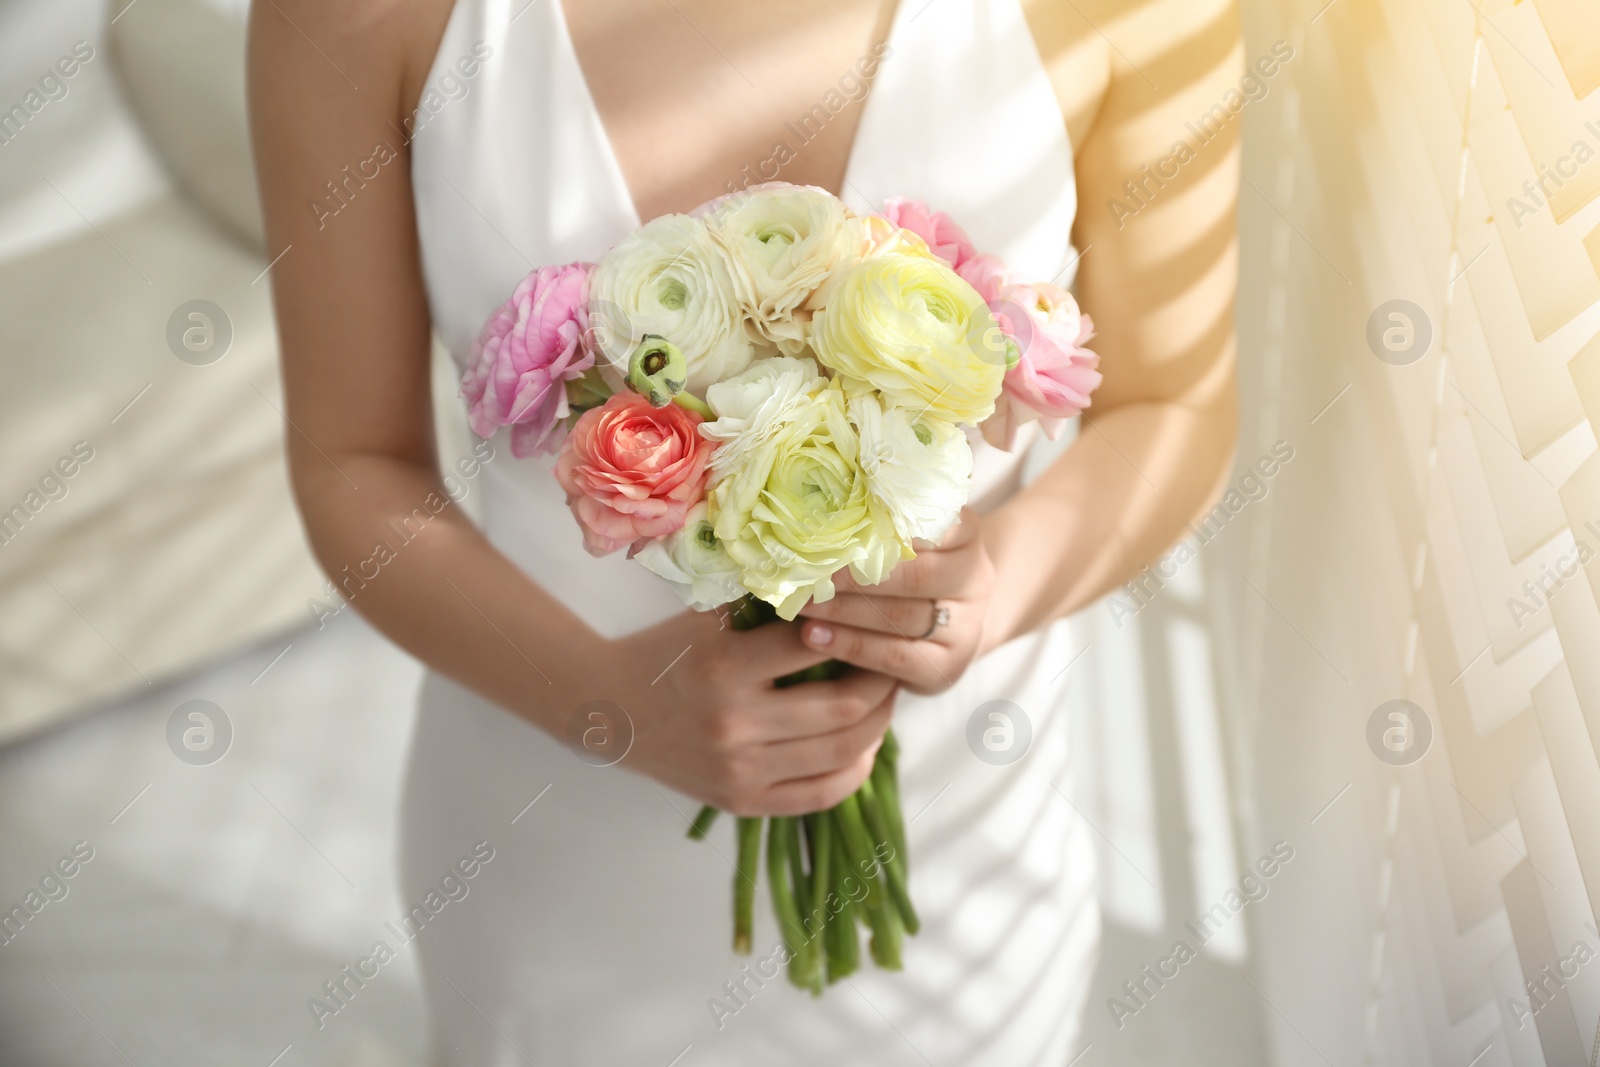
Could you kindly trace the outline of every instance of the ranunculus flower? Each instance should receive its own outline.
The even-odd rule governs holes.
[[[918,538],[937,543],[956,521],[971,492],[973,459],[966,433],[952,423],[916,415],[907,409],[883,405],[878,395],[868,392],[849,398],[847,411],[860,439],[860,461],[870,491],[887,510],[901,539],[908,541]]]
[[[869,490],[866,475],[859,461],[859,439],[847,416],[845,395],[836,380],[816,392],[802,395],[757,443],[745,450],[745,460],[712,487],[707,501],[714,532],[738,567],[744,588],[776,607],[779,617],[792,621],[807,601],[826,602],[835,594],[832,575],[846,566],[861,585],[881,582],[901,559],[912,557],[911,547],[898,536],[888,512]]]
[[[560,440],[554,429],[569,412],[565,382],[581,377],[594,363],[594,356],[584,340],[588,325],[585,306],[587,283],[593,264],[576,263],[541,267],[525,276],[505,303],[490,318],[473,346],[472,362],[462,380],[461,395],[468,401],[470,425],[479,436],[491,437],[501,425],[512,425],[511,446],[513,454],[520,457],[554,449]]]
[[[741,467],[749,453],[769,439],[784,422],[791,418],[798,405],[821,390],[828,383],[812,360],[780,356],[758,361],[742,373],[708,388],[706,400],[718,418],[700,425],[701,435],[720,444],[711,458],[712,484]]]
[[[644,397],[623,391],[580,417],[562,448],[554,473],[583,532],[585,548],[591,555],[604,556],[643,538],[662,537],[681,528],[690,509],[704,498],[712,443],[697,432],[702,417],[675,404],[653,409]]]
[[[603,257],[590,278],[589,309],[593,341],[616,388],[628,371],[630,356],[646,334],[665,337],[682,351],[689,371],[688,388],[699,396],[707,385],[743,370],[757,355],[735,287],[730,253],[711,234],[704,219],[676,214],[657,217],[625,238]]]
[[[1090,317],[1081,314],[1074,298],[1067,290],[1047,283],[1007,285],[990,306],[1002,328],[1016,343],[1021,357],[1007,373],[995,413],[981,426],[986,442],[1009,451],[1021,425],[1036,419],[1048,437],[1055,440],[1067,420],[1089,406],[1092,392],[1103,379],[1097,368],[1099,356],[1084,346],[1094,333]]]
[[[1007,346],[985,303],[971,286],[938,260],[917,255],[889,254],[870,257],[841,272],[825,306],[814,314],[810,342],[820,362],[831,369],[880,391],[888,402],[946,421],[978,424],[992,413],[1006,368]]]
[[[796,356],[804,347],[808,313],[802,309],[806,301],[834,270],[855,258],[857,238],[841,201],[820,188],[773,183],[716,201],[707,216],[712,232],[726,248],[732,260],[734,285],[753,330],[783,353]]]
[[[979,254],[968,259],[957,272],[984,300],[992,305],[1000,296],[1002,289],[1011,283],[1009,270],[1000,258],[989,254]]]
[[[880,215],[897,226],[913,232],[921,238],[933,253],[958,273],[965,262],[976,254],[973,244],[962,228],[947,213],[932,210],[925,202],[896,197],[886,199]]]
[[[702,501],[688,511],[683,527],[662,538],[650,541],[632,557],[668,582],[691,609],[701,611],[712,609],[737,599],[746,593],[740,581],[740,571],[716,536],[707,515],[707,505]]]

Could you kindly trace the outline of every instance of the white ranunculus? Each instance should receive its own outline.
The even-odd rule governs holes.
[[[707,515],[707,505],[702,501],[688,512],[684,526],[663,538],[651,541],[633,557],[648,569],[667,580],[687,606],[698,611],[711,610],[745,595],[738,568],[715,535]]]
[[[716,534],[740,569],[743,587],[775,607],[780,618],[792,620],[807,601],[824,602],[834,597],[833,575],[848,566],[857,582],[873,585],[883,580],[900,560],[913,557],[910,545],[899,537],[886,508],[868,491],[865,473],[859,463],[859,437],[848,419],[844,393],[837,381],[804,394],[708,493],[709,514]]]
[[[839,199],[819,188],[776,184],[747,191],[724,200],[707,216],[712,232],[728,250],[734,265],[734,283],[753,331],[788,356],[803,350],[809,313],[802,309],[808,299],[838,268],[856,259],[861,241]]]
[[[885,406],[876,394],[866,393],[852,397],[847,409],[860,437],[860,464],[866,475],[868,489],[886,508],[899,535],[908,542],[915,538],[937,543],[957,519],[971,492],[973,458],[967,435],[955,424],[894,406]]]
[[[601,259],[589,280],[589,316],[592,339],[614,388],[627,373],[632,354],[647,333],[666,338],[682,351],[688,367],[688,389],[698,395],[710,384],[742,371],[757,355],[735,287],[731,260],[724,246],[712,236],[704,221],[687,215],[665,215],[652,220],[620,242]]]
[[[827,382],[812,360],[781,356],[757,361],[740,374],[707,388],[706,399],[717,418],[700,425],[702,436],[719,443],[710,462],[713,485],[741,466],[748,455],[772,435],[794,412],[801,401],[819,391]]]

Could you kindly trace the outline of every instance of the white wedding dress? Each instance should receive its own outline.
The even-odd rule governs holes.
[[[1099,945],[1092,842],[1068,800],[1064,671],[1073,654],[1063,622],[986,655],[949,692],[930,698],[902,695],[895,710],[914,896],[924,929],[905,943],[903,973],[864,967],[816,1000],[757,967],[780,941],[764,890],[758,899],[755,956],[731,953],[732,822],[720,818],[707,844],[684,838],[697,803],[624,768],[592,768],[546,734],[436,674],[425,681],[403,800],[401,896],[409,909],[482,840],[494,853],[416,938],[439,1062],[464,1067],[765,1067],[769,1065],[1062,1067],[1082,1049],[1077,1029]],[[577,61],[558,0],[457,0],[427,85],[440,91],[412,147],[416,208],[434,328],[460,362],[484,320],[533,266],[595,259],[640,223]],[[1069,268],[1076,201],[1071,152],[1061,114],[1017,0],[902,0],[849,163],[842,199],[863,213],[894,194],[924,200],[962,223],[980,250],[999,254],[1024,277],[1050,279]],[[684,610],[665,582],[621,556],[589,558],[545,458],[514,460],[504,439],[480,476],[488,536],[510,558],[602,635],[621,636]],[[979,759],[968,745],[968,721],[982,703],[1011,700],[1031,721],[1032,743],[1021,761],[1000,767]],[[1005,453],[976,445],[977,507],[989,509],[1017,487],[1023,449]],[[559,649],[523,649],[535,663]]]

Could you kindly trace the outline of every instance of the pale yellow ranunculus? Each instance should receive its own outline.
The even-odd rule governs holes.
[[[912,548],[898,537],[890,514],[871,493],[860,462],[858,437],[848,418],[844,393],[836,380],[814,394],[795,399],[781,425],[771,428],[709,492],[709,515],[716,535],[739,568],[744,588],[774,606],[783,619],[793,619],[809,599],[824,603],[834,596],[833,574],[848,565],[857,581],[871,585],[883,580],[898,561],[913,557]]]
[[[851,380],[846,386],[856,392],[862,383],[880,392],[888,403],[906,408],[918,416],[976,425],[992,414],[1008,364],[1005,339],[980,295],[942,262],[920,254],[889,253],[869,257],[843,271],[827,294],[827,305],[816,312],[812,322],[811,345],[821,364]]]

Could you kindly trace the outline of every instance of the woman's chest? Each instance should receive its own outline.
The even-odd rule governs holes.
[[[574,50],[615,157],[642,219],[689,208],[733,188],[770,180],[817,185],[840,192],[867,91],[893,46],[887,41],[895,0],[766,0],[612,0],[602,3],[568,0],[564,8]]]

